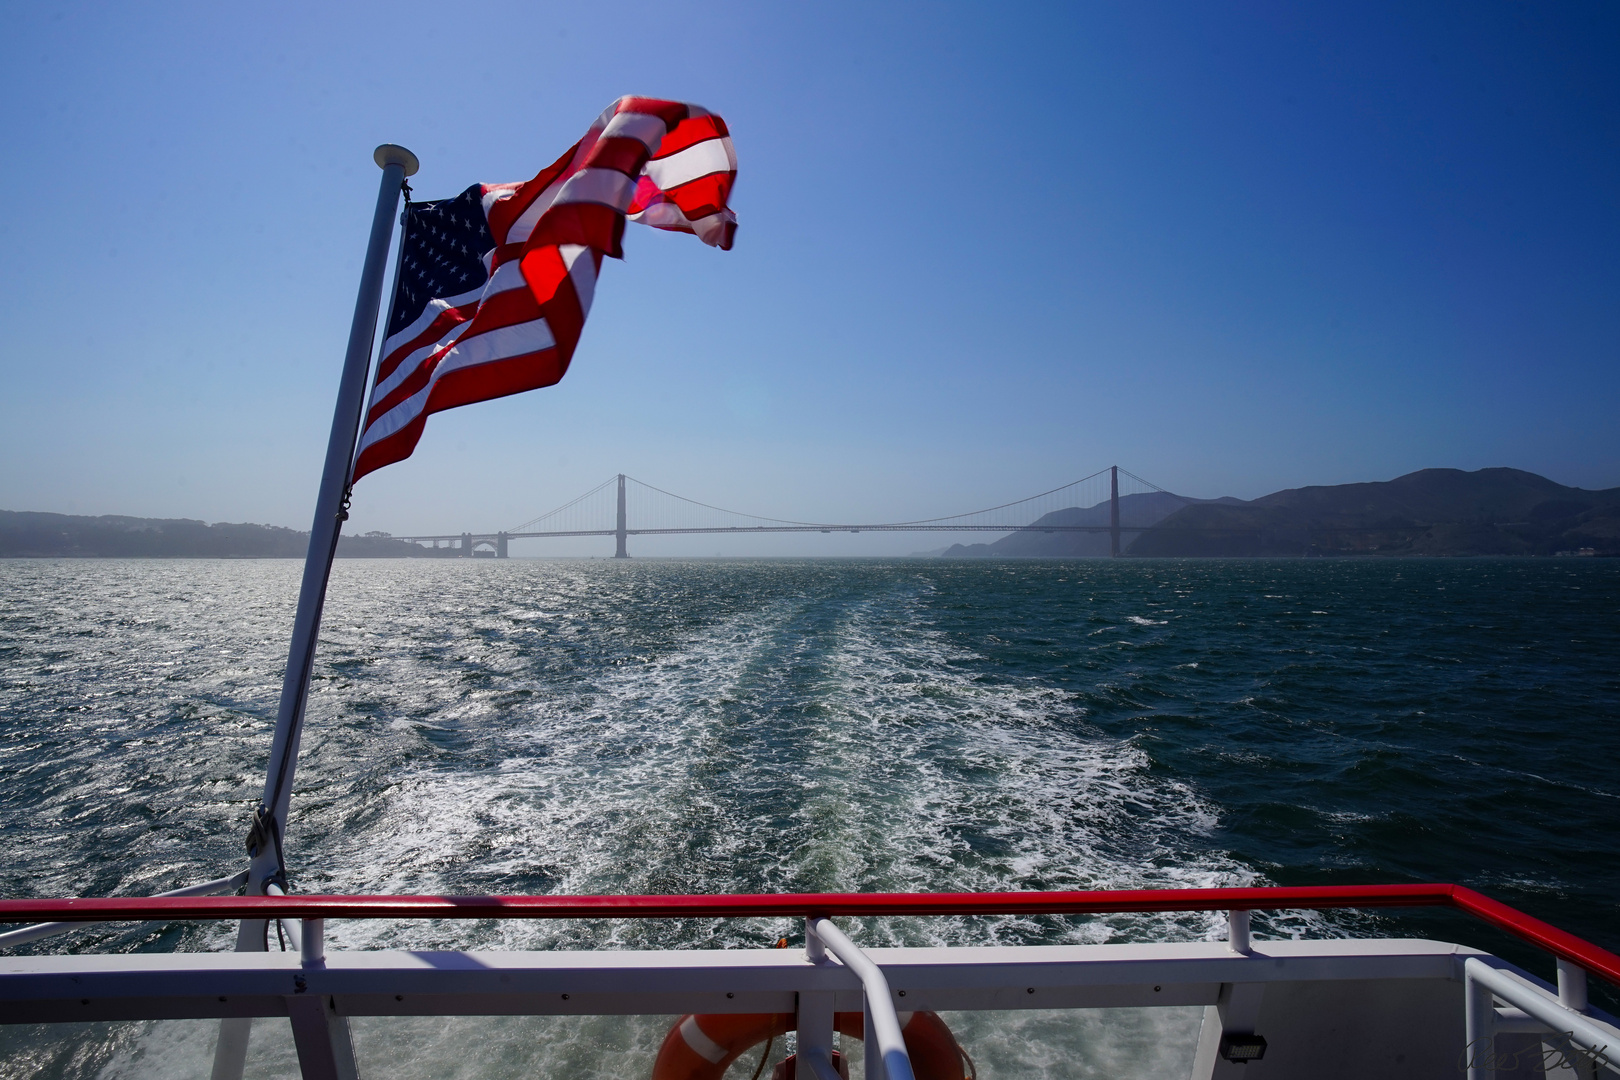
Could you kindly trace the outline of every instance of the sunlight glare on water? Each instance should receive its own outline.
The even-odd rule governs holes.
[[[1557,886],[1565,926],[1593,933],[1613,871],[1563,858],[1551,813],[1598,828],[1617,797],[1614,781],[1571,768],[1592,739],[1558,718],[1615,715],[1615,568],[1499,562],[1248,563],[845,561],[340,561],[334,572],[286,846],[298,892],[553,893],[1087,889],[1379,880],[1460,880],[1523,904]],[[138,895],[231,872],[261,786],[300,565],[292,562],[13,561],[0,563],[0,763],[5,895]],[[666,1019],[474,1018],[449,1022],[357,1020],[360,1057],[408,1044],[390,1068],[404,1076],[644,1075]],[[1196,1035],[1198,1009],[953,1017],[985,1075],[1180,1075]],[[328,929],[330,948],[762,947],[801,930],[784,921],[338,923]],[[1,1049],[47,1076],[207,1075],[212,1023],[5,1030]],[[859,944],[1012,944],[1218,937],[1224,928],[1210,915],[846,921]],[[96,927],[55,943],[76,950],[228,949],[227,926]],[[1514,849],[1482,858],[1460,840],[1486,810],[1447,800],[1450,791],[1484,784],[1523,807]],[[1293,914],[1259,921],[1263,934],[1390,931],[1383,918]],[[290,1045],[264,1020],[254,1035],[253,1076],[293,1071]],[[1539,619],[1503,600],[1538,600]]]

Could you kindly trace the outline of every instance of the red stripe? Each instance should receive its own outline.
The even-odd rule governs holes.
[[[727,206],[735,176],[734,172],[716,172],[665,190],[665,195],[679,206],[690,221],[717,213]]]
[[[528,245],[530,252],[547,245],[577,244],[597,249],[614,258],[622,258],[622,237],[624,226],[624,215],[619,209],[596,203],[569,203],[550,207],[538,223]]]
[[[453,344],[439,349],[425,359],[405,378],[386,395],[371,405],[367,412],[363,432],[368,429],[382,417],[426,387],[431,380],[433,371],[446,354],[453,348]]]
[[[636,138],[616,136],[600,138],[587,160],[588,167],[613,169],[632,177],[639,174],[650,156],[646,145]]]
[[[530,322],[541,317],[540,306],[530,291],[522,288],[514,288],[495,294],[482,303],[470,327],[454,342],[424,359],[413,372],[368,411],[366,423],[367,427],[396,406],[427,386],[433,371],[442,360],[456,345],[474,340],[480,335],[509,326]]]
[[[729,132],[723,120],[717,116],[710,115],[690,118],[671,129],[661,141],[656,153],[652,155],[654,159],[667,157],[709,139],[729,136]]]
[[[505,358],[445,373],[433,387],[425,414],[553,385],[562,378],[567,368],[567,359],[556,347],[542,351]]]
[[[620,99],[615,108],[615,114],[636,113],[656,116],[663,120],[667,129],[673,128],[689,117],[689,107],[683,103],[629,96]]]
[[[527,248],[527,241],[500,245],[493,250],[489,257],[489,272],[492,276],[494,271],[507,262],[520,257]]]
[[[557,247],[549,246],[530,251],[524,256],[522,271],[533,295],[537,299],[562,356],[565,370],[580,336],[585,319],[572,278]]]
[[[558,284],[552,297],[541,306],[562,356],[564,371],[571,358],[581,335],[586,316],[581,307],[572,276],[566,274]]]
[[[490,208],[487,216],[491,233],[498,244],[502,242],[513,224],[528,208],[567,168],[578,148],[577,143],[560,158],[523,185],[510,197],[496,201]]]
[[[418,415],[397,431],[365,448],[356,459],[353,480],[357,480],[368,473],[409,457],[413,452],[425,426],[426,412]]]
[[[388,355],[379,365],[374,384],[379,384],[390,376],[404,358],[412,352],[440,340],[456,326],[476,316],[480,305],[475,302],[458,308],[446,309],[420,334]]]
[[[648,176],[641,176],[638,180],[636,188],[626,212],[631,215],[639,213],[651,205],[664,201],[662,191]]]

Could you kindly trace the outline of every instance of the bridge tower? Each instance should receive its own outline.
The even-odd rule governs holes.
[[[1111,557],[1117,558],[1121,555],[1118,470],[1117,465],[1111,467],[1110,522]]]
[[[628,558],[627,548],[626,493],[625,475],[621,473],[617,478],[617,509],[615,534],[616,542],[615,558]]]
[[[497,534],[496,543],[496,550],[497,558],[504,559],[509,558],[509,534],[503,531]]]
[[[461,539],[460,557],[467,558],[472,557],[473,542],[471,533],[463,533]]]

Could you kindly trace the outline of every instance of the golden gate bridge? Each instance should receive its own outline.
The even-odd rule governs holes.
[[[734,511],[681,496],[620,473],[567,503],[512,528],[495,532],[400,536],[393,539],[455,548],[460,555],[508,557],[511,540],[598,536],[615,538],[615,557],[626,558],[628,537],[652,535],[717,534],[911,532],[974,532],[1109,533],[1111,556],[1121,555],[1121,533],[1137,534],[1153,526],[1149,523],[1121,524],[1120,499],[1135,494],[1158,494],[1189,504],[1196,501],[1178,496],[1116,465],[1033,496],[983,509],[946,516],[898,522],[812,522],[776,518]]]

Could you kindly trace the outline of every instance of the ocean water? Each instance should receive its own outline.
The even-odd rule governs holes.
[[[566,560],[339,562],[333,577],[286,846],[297,891],[531,893],[1056,889],[1452,881],[1479,889],[1612,949],[1620,948],[1620,561],[1568,559],[1315,561]],[[142,895],[234,872],[262,782],[300,565],[289,561],[0,561],[0,895]],[[399,1076],[645,1076],[667,1018],[356,1021],[361,1061]],[[1190,1064],[1199,1010],[951,1016],[983,1076],[1182,1076]],[[766,947],[794,925],[751,922],[333,923],[330,948]],[[215,1025],[197,1023],[0,1027],[7,1074],[61,1077],[207,1076]],[[859,944],[1053,943],[1223,936],[1209,915],[848,920]],[[1413,934],[1479,944],[1550,975],[1551,961],[1466,918],[1438,912],[1291,913],[1257,917],[1256,935]],[[229,948],[228,927],[143,925],[81,930],[49,947],[101,951]],[[286,1022],[257,1023],[249,1076],[296,1075]]]

